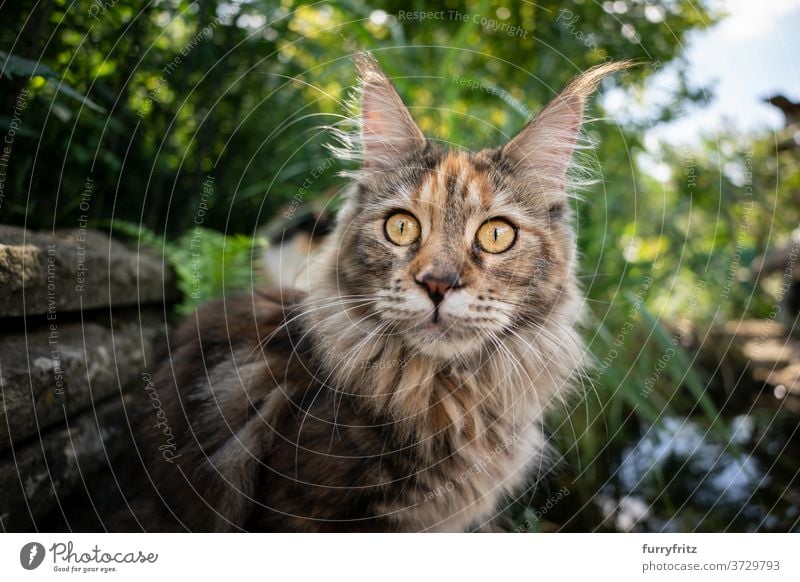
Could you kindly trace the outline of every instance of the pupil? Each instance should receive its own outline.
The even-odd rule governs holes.
[[[493,232],[494,240],[496,243],[498,239],[498,230],[500,229],[495,228]]]
[[[401,221],[399,226],[400,234],[402,235],[404,232],[405,221]]]

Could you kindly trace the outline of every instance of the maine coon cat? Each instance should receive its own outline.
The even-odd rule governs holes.
[[[309,295],[291,289],[265,290],[205,306],[178,328],[170,342],[170,358],[152,376],[172,441],[165,444],[165,432],[149,423],[147,438],[153,484],[162,501],[151,510],[190,530],[329,531],[466,531],[492,520],[504,498],[540,468],[544,452],[542,416],[569,393],[584,362],[584,348],[577,330],[583,302],[577,281],[575,238],[568,200],[571,162],[581,128],[586,100],[604,76],[627,65],[605,64],[580,75],[505,146],[476,152],[448,150],[423,136],[391,83],[370,56],[357,57],[361,99],[360,134],[347,153],[362,159],[333,228],[315,262]]]

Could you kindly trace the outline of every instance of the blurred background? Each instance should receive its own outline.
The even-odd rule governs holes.
[[[592,109],[586,135],[597,146],[588,156],[598,182],[576,201],[583,279],[591,315],[586,336],[598,367],[584,382],[584,392],[549,422],[554,465],[508,505],[500,518],[506,529],[521,531],[800,531],[800,341],[794,337],[800,305],[800,85],[795,59],[800,53],[800,2],[654,0],[501,2],[476,0],[297,3],[291,0],[103,1],[38,0],[0,3],[0,133],[0,225],[0,243],[22,247],[40,233],[100,231],[133,253],[145,248],[172,271],[175,293],[158,296],[170,322],[208,299],[263,280],[260,264],[286,216],[296,221],[336,208],[345,180],[336,174],[347,165],[331,159],[323,126],[341,123],[355,79],[351,55],[362,48],[373,51],[427,135],[456,146],[475,149],[502,144],[579,71],[609,60],[637,59],[642,65],[605,83]],[[5,529],[103,529],[96,482],[122,492],[107,435],[100,435],[102,447],[61,458],[30,431],[0,446],[15,475],[0,490],[0,521]],[[80,404],[60,406],[46,424],[73,430],[72,416],[99,406],[93,393]],[[38,314],[7,312],[7,322],[18,334],[44,322],[46,309]],[[46,388],[25,398],[39,419],[55,397]],[[23,470],[16,457],[32,440],[43,461]],[[24,501],[30,518],[15,522],[12,509],[12,487]],[[4,264],[0,245],[0,284],[10,286],[18,263]],[[140,374],[121,382],[117,367],[117,392],[143,389]],[[93,471],[69,469],[73,460],[103,456]],[[93,508],[98,521],[78,521],[76,508]],[[80,252],[65,255],[79,277]],[[54,464],[73,477],[52,478]],[[64,244],[80,249],[80,234]],[[45,365],[43,379],[59,370]]]

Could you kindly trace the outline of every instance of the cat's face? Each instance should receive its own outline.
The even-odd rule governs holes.
[[[449,358],[524,327],[541,325],[562,294],[570,290],[574,240],[564,205],[548,203],[544,196],[530,196],[526,185],[502,169],[501,152],[484,151],[476,155],[460,152],[444,152],[429,148],[421,157],[405,159],[399,167],[363,177],[341,230],[339,275],[350,292],[374,298],[373,311],[385,323],[385,331],[402,335],[412,349]]]
[[[577,293],[573,269],[575,245],[567,196],[567,171],[580,127],[585,96],[606,71],[579,78],[536,117],[518,136],[502,148],[478,152],[446,151],[424,138],[389,81],[370,59],[358,62],[362,80],[362,125],[363,167],[339,218],[336,265],[337,285],[342,295],[369,299],[368,317],[379,320],[381,332],[401,336],[412,350],[440,357],[453,357],[525,329],[546,331],[545,324],[551,312]]]

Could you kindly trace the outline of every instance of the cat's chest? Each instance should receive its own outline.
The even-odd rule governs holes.
[[[460,531],[485,525],[502,510],[502,500],[506,495],[515,491],[529,476],[529,470],[541,456],[542,434],[538,426],[531,425],[516,432],[508,432],[504,438],[485,442],[469,443],[450,455],[429,464],[420,480],[426,485],[410,495],[411,511],[400,519],[409,524],[409,529],[432,531]]]
[[[278,428],[282,438],[276,440],[267,460],[270,483],[265,483],[266,506],[289,508],[293,515],[326,519],[330,523],[348,522],[390,531],[462,531],[489,521],[495,514],[505,494],[518,488],[527,476],[527,469],[541,451],[541,434],[537,423],[511,423],[511,415],[487,419],[481,432],[474,434],[432,434],[428,437],[400,437],[390,416],[377,417],[366,414],[358,401],[334,391],[314,391],[307,394],[297,412],[286,415]],[[310,523],[303,520],[300,529]]]
[[[408,390],[410,383],[401,381],[390,387],[396,396],[390,403],[394,408],[393,418],[414,418],[409,424],[415,427],[418,440],[415,450],[418,472],[414,487],[392,508],[405,531],[459,531],[482,526],[496,516],[506,495],[518,489],[529,476],[529,469],[541,456],[543,440],[540,423],[540,409],[523,387],[513,384],[516,377],[506,373],[504,366],[496,362],[491,366],[476,367],[473,371],[463,365],[422,373],[424,380]],[[444,442],[445,446],[431,445]]]

